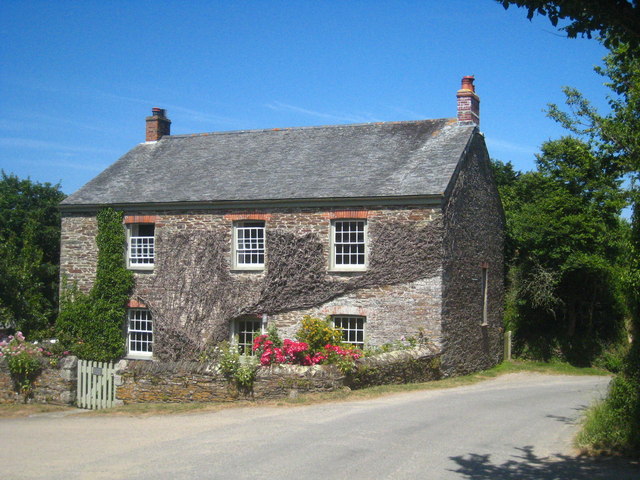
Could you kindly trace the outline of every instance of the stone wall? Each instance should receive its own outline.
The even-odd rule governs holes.
[[[194,362],[161,362],[123,361],[118,366],[116,383],[117,385],[116,398],[125,404],[154,402],[162,403],[215,402],[235,401],[240,398],[264,399],[286,397],[294,394],[330,391],[343,387],[344,376],[332,366],[321,366],[305,367],[288,365],[259,368],[252,393],[241,392],[211,365],[202,364]]]
[[[72,405],[76,399],[77,377],[77,357],[70,356],[60,359],[56,365],[52,366],[48,360],[43,360],[43,369],[34,381],[32,393],[27,402],[31,403],[41,403],[45,404]],[[24,403],[24,396],[15,390],[13,380],[5,358],[0,358],[0,403]]]
[[[412,349],[395,351],[369,357],[364,357],[357,360],[355,370],[346,376],[345,384],[354,389],[377,385],[401,384],[425,382],[437,380],[442,377],[440,352],[438,348],[430,345]]]
[[[80,289],[86,292],[91,288],[95,279],[97,260],[97,245],[96,241],[97,229],[97,221],[95,215],[89,214],[63,213],[61,223],[61,237],[60,264],[61,280],[65,279],[77,284]],[[61,289],[64,282],[61,281]]]
[[[499,196],[492,175],[490,162],[482,136],[476,133],[465,158],[459,166],[459,172],[448,194],[444,210],[444,251],[442,328],[443,332],[443,369],[447,375],[467,373],[491,367],[502,359],[502,329],[504,286],[504,216]],[[487,268],[487,315],[484,319],[483,306],[483,268]]]
[[[211,365],[194,362],[156,362],[125,360],[119,362],[116,373],[116,399],[124,404],[147,403],[227,402],[244,398],[261,399],[271,399],[297,396],[303,393],[313,393],[333,391],[346,387],[359,388],[375,385],[425,382],[441,378],[440,356],[435,347],[423,347],[414,349],[385,353],[357,360],[354,371],[345,376],[334,365],[319,365],[307,367],[291,365],[280,365],[268,367],[259,367],[252,392],[241,392]]]
[[[258,368],[252,392],[241,392],[211,365],[194,362],[156,362],[129,360],[122,360],[118,363],[116,373],[116,399],[119,404],[150,403],[228,402],[244,398],[259,399],[272,399],[296,396],[305,393],[329,392],[348,387],[356,389],[374,385],[425,382],[441,378],[440,355],[435,347],[422,347],[414,349],[385,353],[357,360],[354,371],[345,376],[333,365],[318,365],[309,367],[285,365]],[[77,358],[67,357],[60,360],[56,366],[47,365],[34,382],[33,394],[27,402],[32,403],[71,405],[76,402]],[[0,404],[24,403],[24,397],[16,392],[5,359],[0,359]]]
[[[136,271],[136,285],[133,300],[151,309],[154,319],[155,354],[163,359],[180,360],[184,352],[229,338],[230,321],[244,315],[266,315],[288,338],[293,336],[304,314],[323,316],[337,314],[366,316],[366,342],[371,345],[379,345],[423,332],[438,345],[441,339],[442,216],[439,207],[414,206],[379,207],[345,210],[321,208],[269,208],[259,212],[243,210],[129,211],[125,215],[145,214],[155,218],[156,258],[154,271]],[[64,212],[61,274],[78,283],[83,289],[88,289],[94,281],[97,252],[95,244],[95,218]],[[366,271],[350,272],[332,271],[330,265],[330,222],[337,218],[366,218],[368,233],[368,267]],[[232,222],[243,219],[264,219],[267,237],[267,259],[265,269],[252,272],[232,270]]]

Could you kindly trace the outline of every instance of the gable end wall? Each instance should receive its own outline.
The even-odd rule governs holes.
[[[443,218],[444,226],[443,311],[443,338],[444,344],[443,369],[446,374],[463,374],[488,368],[498,363],[502,359],[503,308],[504,286],[503,276],[504,215],[491,170],[489,157],[482,135],[475,133],[446,199]],[[482,267],[488,268],[487,324],[483,326]]]

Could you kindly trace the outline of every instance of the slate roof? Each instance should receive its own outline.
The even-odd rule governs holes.
[[[443,194],[474,131],[474,126],[458,125],[454,118],[434,120],[225,132],[206,134],[165,136],[158,141],[140,144],[127,153],[95,178],[62,202],[62,206],[83,205],[279,200],[334,199],[435,195]]]

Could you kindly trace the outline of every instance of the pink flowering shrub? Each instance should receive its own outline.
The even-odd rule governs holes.
[[[68,355],[67,350],[61,354],[57,354],[38,346],[33,343],[26,341],[24,335],[19,331],[13,336],[9,336],[7,341],[0,342],[0,358],[6,358],[8,366],[13,378],[17,390],[24,394],[26,401],[32,390],[32,383],[35,378],[42,368],[41,358],[48,358],[50,365],[55,365],[57,361],[61,356]]]
[[[362,352],[356,348],[347,346],[327,344],[318,351],[313,351],[307,342],[295,341],[288,339],[283,340],[281,347],[276,346],[268,334],[258,336],[254,339],[253,350],[258,357],[262,366],[282,364],[298,365],[309,366],[319,364],[338,364],[343,371],[350,363],[352,366],[354,361],[362,356]]]
[[[31,392],[32,388],[32,383],[42,367],[40,360],[42,356],[43,349],[29,342],[26,342],[24,336],[21,332],[17,332],[15,336],[9,336],[7,341],[0,342],[0,357],[6,357],[9,369],[12,375],[17,390],[25,395],[25,402]]]

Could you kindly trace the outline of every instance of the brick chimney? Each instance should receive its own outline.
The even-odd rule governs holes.
[[[170,126],[171,122],[165,115],[165,109],[157,108],[152,108],[152,115],[147,117],[146,118],[146,142],[157,141],[165,135],[170,135]]]
[[[474,76],[464,76],[462,79],[461,89],[457,91],[457,119],[460,124],[474,125],[478,126],[480,122],[479,111],[479,105],[480,101],[475,92],[475,87],[473,83],[475,79]]]

